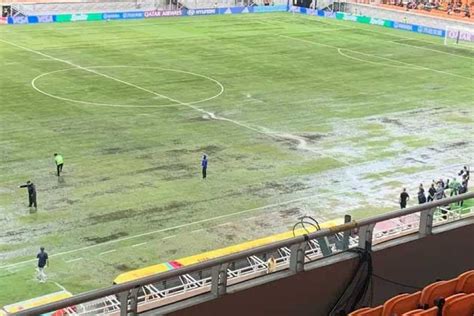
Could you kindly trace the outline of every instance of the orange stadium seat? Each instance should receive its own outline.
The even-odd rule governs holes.
[[[364,311],[357,315],[359,316],[382,316],[383,308],[382,304],[381,306],[375,307],[365,311]]]
[[[419,312],[423,312],[423,310],[421,309],[415,309],[413,310],[412,310],[408,312],[402,314],[401,316],[414,316],[418,314]]]
[[[367,311],[371,309],[370,307],[364,307],[366,308],[361,308],[355,311],[351,312],[348,316],[357,316],[361,315],[362,312]]]
[[[465,293],[467,294],[474,293],[474,270],[472,270],[464,273],[459,276],[458,279],[459,279],[456,288],[456,292],[461,293]]]
[[[410,294],[405,293],[404,294],[400,294],[396,296],[391,298],[384,303],[383,307],[383,311],[382,315],[389,315],[389,310],[390,312],[392,308],[395,303],[395,302],[408,296]]]
[[[408,312],[417,308],[421,295],[421,291],[411,294],[405,294],[399,295],[389,300],[385,303],[382,315],[385,316],[400,315],[406,312]]]
[[[425,310],[420,311],[414,314],[411,315],[416,316],[438,316],[438,307],[432,307],[432,308]]]
[[[458,278],[450,280],[446,281],[442,281],[436,282],[425,287],[422,291],[420,302],[421,307],[427,308],[435,305],[435,299],[446,298],[456,293],[456,287],[458,282]]]
[[[473,294],[463,295],[456,295],[456,297],[452,299],[447,300],[443,308],[442,316],[470,316],[474,315],[474,292]]]

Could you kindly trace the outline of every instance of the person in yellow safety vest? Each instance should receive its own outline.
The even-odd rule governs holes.
[[[272,255],[267,261],[267,273],[271,273],[275,271],[276,269],[276,261],[274,257]]]
[[[59,177],[61,172],[62,172],[64,161],[63,155],[56,153],[54,155],[54,160],[56,164],[57,170],[57,176]]]

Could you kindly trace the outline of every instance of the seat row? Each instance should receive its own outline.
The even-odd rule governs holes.
[[[398,295],[388,300],[382,305],[372,308],[368,307],[359,309],[349,314],[349,316],[474,316],[474,270],[466,272],[451,280],[435,282],[427,286],[420,291],[410,294],[406,293]]]

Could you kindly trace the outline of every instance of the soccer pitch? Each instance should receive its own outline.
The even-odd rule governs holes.
[[[422,181],[427,187],[434,178],[453,176],[465,164],[473,162],[474,51],[444,46],[440,38],[348,22],[282,13],[272,14],[152,19],[148,20],[0,27],[0,137],[2,161],[0,176],[0,305],[58,291],[61,286],[74,293],[106,286],[122,272],[288,230],[303,213],[324,221],[350,214],[359,218],[398,208],[398,194],[406,186],[415,205],[417,185]],[[35,255],[42,245],[50,255],[49,282],[40,285],[34,278]],[[38,194],[38,212],[29,212],[26,190],[17,188],[29,179],[36,183]],[[53,155],[57,151],[65,156],[64,174],[56,178]],[[209,155],[208,180],[200,178],[200,157],[204,153]]]

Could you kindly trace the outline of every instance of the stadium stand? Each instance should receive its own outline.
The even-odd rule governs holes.
[[[453,279],[445,281],[439,281],[426,286],[420,291],[410,294],[405,293],[396,296],[386,301],[383,306],[372,308],[365,307],[357,310],[349,314],[349,316],[368,315],[393,316],[395,315],[414,316],[470,316],[474,315],[474,270],[470,270]]]
[[[418,2],[413,2],[409,2],[396,2],[381,4],[379,6],[390,9],[402,11],[407,11],[419,14],[425,15],[445,18],[446,19],[468,21],[473,21],[474,17],[472,16],[472,12],[474,12],[474,2],[464,1],[461,6],[459,6],[454,9],[448,9],[448,2],[442,2],[437,6],[427,6],[419,5]],[[413,7],[407,8],[412,3]],[[423,2],[419,2],[421,4]]]

